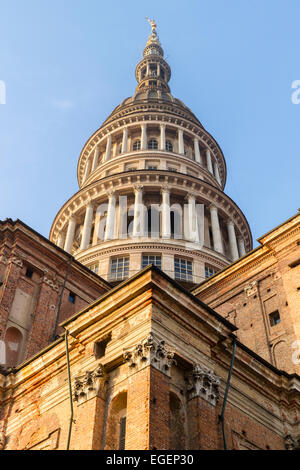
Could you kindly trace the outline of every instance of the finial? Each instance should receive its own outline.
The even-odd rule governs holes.
[[[157,29],[157,25],[154,19],[151,19],[147,17],[145,19],[148,21],[151,26],[152,32],[151,30],[151,34],[148,39],[147,45],[155,43],[159,45],[160,45],[159,39],[158,37],[156,27]]]
[[[157,24],[156,23],[154,19],[151,20],[150,18],[146,17],[145,19],[148,21],[151,26],[152,30],[152,33],[156,33]]]

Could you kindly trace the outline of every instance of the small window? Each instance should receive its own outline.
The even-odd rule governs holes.
[[[173,146],[171,142],[170,141],[166,141],[166,150],[172,152],[173,152]]]
[[[76,294],[70,291],[69,293],[69,297],[68,299],[70,303],[75,304],[76,296]]]
[[[96,274],[98,274],[99,267],[98,264],[96,264],[88,266],[89,269]]]
[[[133,144],[133,150],[136,151],[141,149],[141,142],[140,140],[136,140]]]
[[[151,150],[158,149],[158,141],[155,139],[150,139],[148,142],[148,149]]]
[[[159,255],[143,255],[142,258],[142,269],[151,264],[155,265],[156,266],[161,269],[162,264],[161,263],[161,256]]]
[[[178,258],[174,258],[174,265],[175,279],[180,280],[193,281],[193,277],[192,262],[184,259]]]
[[[117,258],[111,260],[110,273],[110,279],[111,281],[115,281],[122,280],[128,278],[129,274],[129,258]]]
[[[163,80],[165,77],[165,73],[163,69],[161,67],[160,71],[160,75]]]
[[[25,274],[26,277],[31,279],[33,275],[33,270],[31,268],[27,267]]]
[[[275,311],[269,314],[270,325],[273,327],[280,323],[280,315],[278,310]]]
[[[149,170],[156,170],[159,168],[157,166],[153,165],[148,165],[147,168]]]
[[[290,269],[291,268],[294,268],[298,266],[299,264],[300,266],[300,259],[298,259],[293,262],[289,264]]]
[[[125,450],[125,446],[126,430],[126,417],[122,417],[120,420],[120,428],[119,445],[119,450]]]
[[[216,269],[210,266],[205,266],[205,278],[210,278],[212,276],[217,272]]]
[[[120,144],[119,147],[118,153],[121,154],[122,152],[122,144]]]

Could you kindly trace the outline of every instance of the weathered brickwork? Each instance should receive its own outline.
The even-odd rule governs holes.
[[[111,288],[107,283],[74,260],[66,253],[19,221],[6,220],[0,223],[0,340],[6,341],[7,351],[7,366],[14,366],[31,357],[50,344],[63,330],[55,325],[81,310]],[[61,292],[62,299],[59,315],[58,313]],[[11,352],[8,346],[14,342]]]
[[[193,292],[198,297],[238,327],[237,338],[251,349],[278,368],[290,372],[300,372],[300,319],[299,315],[300,301],[300,215],[298,214],[283,224],[259,239],[261,246],[238,261],[198,286]]]
[[[232,351],[232,342],[237,328],[153,267],[146,269],[61,325],[68,330],[72,395],[74,413],[71,434],[70,449],[197,449],[223,449],[224,445],[220,417]],[[238,342],[224,422],[228,449],[296,449],[300,444],[300,377],[278,370]],[[70,425],[70,407],[65,342],[62,338],[35,358],[6,375],[0,373],[1,444],[4,449],[65,449]],[[95,343],[99,344],[106,337],[102,354],[95,355]]]

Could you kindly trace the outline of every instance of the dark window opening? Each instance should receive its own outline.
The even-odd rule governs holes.
[[[25,274],[26,277],[31,279],[33,275],[33,270],[31,268],[27,267]]]
[[[119,450],[125,450],[125,446],[126,430],[126,417],[124,417],[120,419],[120,429],[119,446]]]
[[[75,304],[76,296],[76,294],[70,291],[69,294],[69,299],[68,297],[69,302]]]
[[[171,238],[174,238],[175,228],[175,215],[174,211],[171,211],[170,214],[170,226],[171,234]]]
[[[102,340],[94,343],[94,353],[95,359],[99,359],[105,356],[105,353],[108,342],[111,340],[111,335],[109,335],[109,336]]]
[[[275,311],[269,314],[270,325],[273,327],[280,323],[280,315],[278,310]]]
[[[293,262],[289,264],[290,269],[291,268],[294,268],[298,266],[299,264],[300,266],[300,259],[298,259]]]

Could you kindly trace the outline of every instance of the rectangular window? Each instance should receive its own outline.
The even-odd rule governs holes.
[[[31,268],[27,267],[25,274],[26,277],[31,279],[33,275],[33,270]]]
[[[119,450],[125,450],[126,429],[126,417],[124,417],[120,419],[120,428],[119,445]]]
[[[91,265],[87,267],[93,272],[97,274],[98,274],[98,270],[99,268],[98,264],[94,264],[96,265]]]
[[[157,255],[143,255],[142,258],[142,269],[151,264],[155,265],[156,266],[161,269],[162,264],[161,263],[161,256]]]
[[[158,167],[153,165],[148,165],[147,168],[149,170],[157,170]]]
[[[275,311],[269,314],[269,318],[270,324],[272,327],[275,326],[280,323],[280,315],[278,310]]]
[[[76,294],[70,291],[69,294],[69,299],[68,297],[69,302],[75,304],[76,296]]]
[[[128,278],[129,274],[129,258],[117,258],[111,260],[110,273],[110,280],[113,281],[122,280]]]
[[[175,279],[180,280],[193,281],[193,277],[192,262],[184,259],[178,258],[174,258],[174,265]]]
[[[215,274],[216,273],[216,269],[210,266],[205,266],[205,278],[209,278]]]

